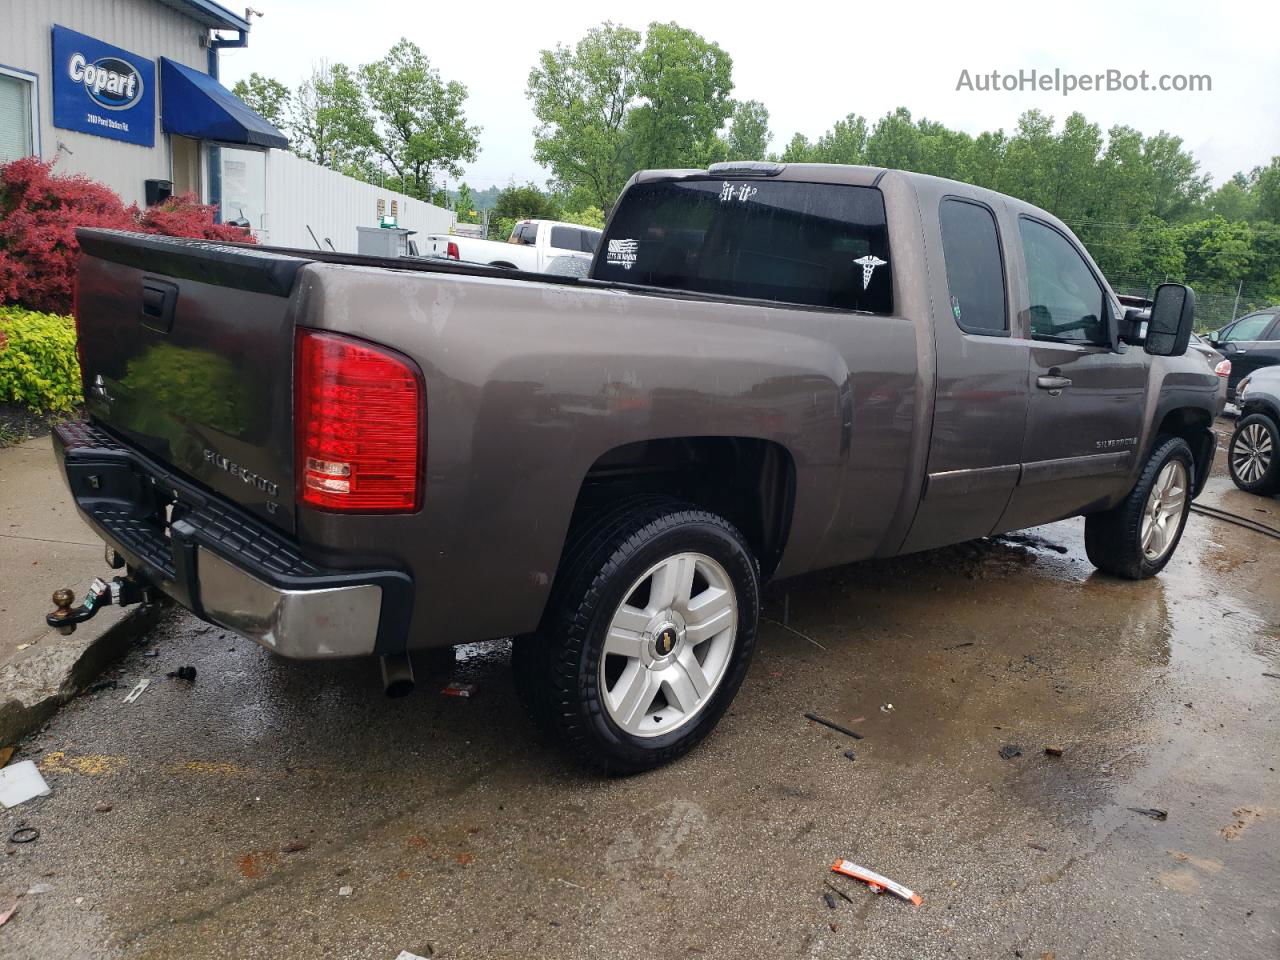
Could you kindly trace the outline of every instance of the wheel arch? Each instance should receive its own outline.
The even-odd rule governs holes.
[[[1193,498],[1199,495],[1207,481],[1216,451],[1216,434],[1212,431],[1213,417],[1209,411],[1199,407],[1182,406],[1166,411],[1158,424],[1153,436],[1152,449],[1159,444],[1161,437],[1174,436],[1184,439],[1191,448],[1194,462]]]

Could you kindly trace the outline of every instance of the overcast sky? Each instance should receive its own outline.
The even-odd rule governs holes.
[[[1122,122],[1149,134],[1164,129],[1180,136],[1216,182],[1280,155],[1280,5],[1271,0],[1218,2],[1089,0],[1065,2],[925,3],[908,0],[850,4],[801,0],[752,8],[737,4],[654,1],[634,4],[538,0],[534,2],[395,2],[384,0],[251,0],[266,16],[254,20],[248,48],[221,53],[221,79],[228,86],[255,70],[294,86],[322,59],[355,65],[379,58],[403,34],[418,43],[441,73],[468,86],[468,119],[483,127],[480,155],[464,178],[476,188],[547,178],[531,157],[534,119],[523,90],[538,50],[578,40],[588,28],[608,19],[641,30],[652,20],[674,20],[722,46],[733,58],[734,97],[761,100],[770,112],[775,150],[798,130],[813,138],[852,111],[874,120],[896,106],[971,133],[998,128],[1011,131],[1020,112],[1036,106],[1060,119],[1076,109],[1104,127]],[[1213,92],[988,93],[956,91],[961,72],[1032,70],[1089,74],[1111,69],[1152,74],[1210,74]]]

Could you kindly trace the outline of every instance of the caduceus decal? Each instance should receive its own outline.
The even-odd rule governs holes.
[[[863,289],[866,290],[872,277],[874,269],[880,265],[884,265],[888,262],[875,256],[870,254],[853,260],[853,262],[862,266],[862,275]]]

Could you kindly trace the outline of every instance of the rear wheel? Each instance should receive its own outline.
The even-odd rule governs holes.
[[[595,525],[570,548],[544,629],[536,637],[524,638],[513,661],[524,699],[544,728],[551,729],[577,759],[592,768],[611,773],[633,773],[657,767],[686,753],[713,729],[745,677],[755,639],[759,602],[758,567],[739,531],[720,516],[670,501],[659,501]]]
[[[1280,492],[1280,429],[1275,420],[1262,413],[1254,413],[1239,419],[1229,445],[1228,464],[1233,482],[1241,489],[1251,493],[1269,496]]]
[[[1179,437],[1165,437],[1160,440],[1133,489],[1121,503],[1109,511],[1090,515],[1086,518],[1085,539],[1087,557],[1099,570],[1128,579],[1141,579],[1155,575],[1169,562],[1181,537],[1190,506],[1194,461],[1190,446]]]

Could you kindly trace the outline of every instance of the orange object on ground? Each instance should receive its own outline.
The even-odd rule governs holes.
[[[868,884],[874,892],[886,890],[903,899],[911,902],[917,906],[922,905],[922,898],[911,890],[867,868],[843,859],[839,859],[831,866],[832,871],[848,876]]]

